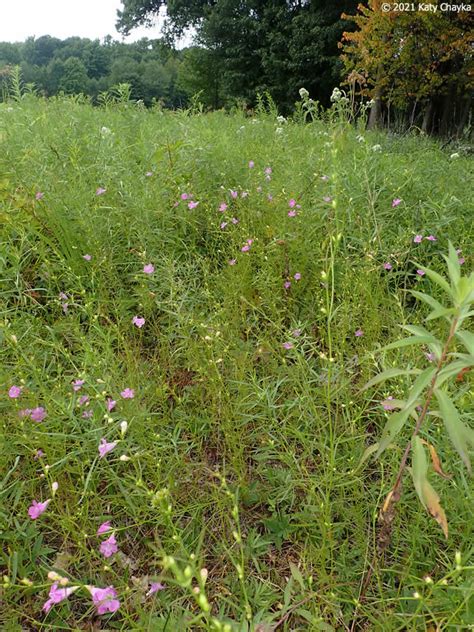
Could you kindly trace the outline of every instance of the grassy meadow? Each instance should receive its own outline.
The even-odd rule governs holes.
[[[0,104],[1,429],[1,630],[147,630],[154,631],[221,630],[228,632],[395,630],[467,630],[474,626],[474,485],[436,420],[423,427],[422,436],[434,444],[450,479],[432,476],[449,520],[449,540],[420,504],[407,473],[387,554],[376,562],[370,584],[362,596],[362,583],[377,548],[377,515],[396,475],[404,444],[358,466],[366,447],[378,440],[389,413],[381,402],[404,395],[406,377],[363,391],[364,384],[379,371],[395,366],[427,367],[426,349],[376,350],[403,335],[399,325],[422,324],[428,310],[409,293],[412,288],[438,296],[436,285],[418,271],[424,264],[444,275],[448,240],[459,250],[464,274],[472,268],[473,218],[472,159],[465,150],[418,135],[389,135],[350,126],[333,113],[312,122],[278,120],[271,109],[254,114],[188,111],[168,112],[122,103],[97,108],[73,98],[44,100],[30,97]],[[472,416],[472,379],[456,381],[456,402],[462,413]]]

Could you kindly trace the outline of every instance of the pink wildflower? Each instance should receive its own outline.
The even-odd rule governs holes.
[[[426,240],[434,242],[438,240],[437,239],[434,235],[430,235],[425,238]]]
[[[92,257],[90,254],[85,254],[84,256],[83,254],[83,259],[87,261],[91,261]]]
[[[80,397],[78,401],[79,405],[83,405],[87,403],[89,403],[89,396],[85,395],[84,395]]]
[[[294,208],[296,205],[296,200],[292,198],[289,201],[288,205],[290,208]]]
[[[301,329],[296,329],[292,331],[292,335],[295,337],[299,337],[301,335],[302,331]]]
[[[228,224],[229,223],[225,221],[221,223],[220,226],[221,229],[225,229]]]
[[[241,197],[244,198],[248,197],[249,193],[248,191],[242,191],[241,193]]]
[[[285,281],[284,283],[284,287],[285,289],[289,289],[291,286],[291,282],[289,281]]]
[[[58,588],[58,584],[56,581],[51,587],[49,593],[49,599],[45,603],[42,608],[44,612],[48,613],[52,606],[68,598],[68,596],[78,589],[78,586],[64,587]]]
[[[392,403],[391,404],[391,400],[393,400],[393,396],[388,396],[386,400],[382,401],[382,405],[384,410],[388,411],[393,410],[394,407]]]
[[[182,193],[180,196],[181,199],[183,200],[187,200],[189,196],[187,193]]]
[[[301,279],[301,273],[298,272],[294,274],[294,278],[297,282],[298,281]]]
[[[102,555],[107,558],[111,556],[119,550],[117,546],[116,541],[114,534],[112,534],[109,538],[105,540],[101,543],[99,548]]]
[[[108,397],[106,401],[107,410],[110,412],[114,409],[116,405],[116,401],[109,397]]]
[[[464,257],[460,257],[458,260],[458,262],[461,266],[462,265],[465,263],[465,259]]]
[[[197,207],[199,203],[199,202],[194,201],[190,201],[188,204],[188,208],[191,210]]]
[[[254,161],[252,160],[250,160],[248,164],[249,169],[253,169],[255,165]]]
[[[397,198],[396,198],[392,200],[392,208],[394,208],[398,206],[402,201],[401,199]]]
[[[125,388],[121,393],[122,398],[125,399],[133,399],[135,395],[135,393],[133,389],[129,388]]]
[[[116,446],[118,442],[117,441],[111,442],[110,443],[104,438],[102,438],[100,443],[98,447],[99,455],[101,456],[98,458],[103,458],[107,453],[113,450]]]
[[[363,332],[364,333],[362,329],[358,329],[356,330],[354,335],[357,337],[359,337],[363,336]]]
[[[392,269],[392,265],[388,262],[387,262],[383,264],[384,269],[388,271]]]
[[[12,386],[11,386],[8,392],[9,397],[13,399],[17,398],[21,395],[22,387],[19,387],[14,385]]]
[[[284,344],[283,342],[283,347],[287,350],[292,350],[290,349],[294,348],[294,344],[291,342],[285,342]]]
[[[435,354],[431,352],[427,352],[426,354],[425,352],[425,356],[429,362],[434,362],[436,358]]]
[[[272,201],[273,199],[273,197],[271,193],[270,192],[267,196],[268,201]]]
[[[98,196],[103,195],[106,191],[106,189],[102,187],[98,187],[96,190],[96,196]]]
[[[86,410],[82,413],[82,418],[86,419],[90,419],[93,415],[93,411],[90,409]]]
[[[323,181],[327,181],[329,180],[329,176],[325,175],[323,175],[322,177],[321,175],[321,180]]]
[[[41,449],[37,449],[37,450],[33,458],[35,459],[33,460],[37,460],[41,458],[45,455],[44,451]]]
[[[420,243],[422,242],[423,236],[420,234],[416,234],[413,240],[414,243]]]
[[[110,586],[106,588],[98,588],[91,586],[87,586],[92,596],[93,602],[99,615],[116,612],[120,606],[120,602],[117,598],[117,593],[113,586]]]
[[[426,275],[425,274],[425,271],[421,269],[419,269],[416,271],[417,275],[422,276]]]
[[[227,210],[228,206],[225,202],[222,202],[219,207],[219,211],[221,212],[225,212]]]
[[[102,534],[107,532],[107,531],[111,530],[111,522],[109,521],[105,521],[99,526],[97,531],[97,535],[102,535]]]
[[[238,192],[235,190],[230,190],[230,194],[233,199],[236,199],[238,196]]]
[[[144,326],[145,322],[145,318],[134,316],[132,320],[132,322],[136,327],[141,328]]]
[[[324,196],[323,199],[324,202],[329,203],[332,201],[332,197],[330,196]]]
[[[239,221],[237,218],[233,217],[231,220],[232,224],[236,225],[237,223],[238,225]]]
[[[241,252],[248,252],[250,250],[250,246],[248,244],[244,245],[241,249]]]
[[[150,264],[146,264],[143,268],[143,272],[146,274],[153,274],[155,270],[153,264],[149,263]]]
[[[83,380],[77,379],[72,383],[73,389],[76,392],[80,390],[85,381]]]
[[[165,586],[162,584],[158,582],[153,582],[150,584],[150,588],[146,594],[147,597],[152,595],[159,591],[164,590]]]
[[[231,259],[228,261],[228,265],[233,266],[236,264],[236,259],[234,258],[235,259]]]
[[[40,191],[38,191],[35,195],[35,199],[39,201],[40,200],[44,197],[44,193]]]
[[[150,177],[153,176],[153,172],[151,171],[149,171],[145,173],[146,177]]]
[[[264,171],[264,172],[266,175],[270,175],[272,172],[272,168],[270,167],[266,167]]]
[[[33,409],[32,408],[30,415],[32,420],[36,422],[42,422],[47,415],[47,414],[46,410],[42,407],[37,407]]]
[[[290,210],[290,212],[289,210],[287,214],[288,216],[289,217],[295,217],[297,214],[298,213],[294,210]]]
[[[35,520],[45,512],[49,503],[50,503],[51,499],[47,499],[46,501],[42,502],[38,502],[35,500],[32,501],[32,505],[29,507],[28,512],[29,517],[33,520]]]

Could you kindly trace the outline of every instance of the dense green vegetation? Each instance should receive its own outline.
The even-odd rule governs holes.
[[[383,559],[377,559],[377,515],[399,467],[401,448],[388,449],[378,461],[358,465],[365,448],[377,440],[389,414],[383,401],[403,396],[408,380],[403,377],[361,393],[361,387],[376,373],[393,365],[427,368],[426,348],[375,351],[401,335],[399,324],[421,324],[428,311],[408,292],[412,288],[438,296],[437,286],[419,270],[427,265],[444,275],[448,239],[458,250],[464,273],[472,268],[472,160],[462,146],[445,148],[427,137],[388,135],[349,126],[338,102],[321,118],[312,119],[308,100],[290,119],[277,118],[275,106],[261,107],[253,118],[239,112],[166,111],[125,102],[94,108],[78,97],[42,99],[20,94],[0,107],[1,401],[3,442],[1,448],[2,630],[250,630],[455,630],[474,625],[474,487],[435,417],[420,435],[435,446],[450,479],[432,474],[450,524],[449,541],[420,505],[409,483],[398,506],[391,542]],[[472,413],[472,382],[466,374],[451,391],[467,424]],[[66,599],[52,588],[53,572],[79,587]],[[374,575],[360,603],[363,576],[375,558]],[[93,589],[94,608],[87,586],[109,588],[108,599]],[[433,325],[443,335],[442,320]]]

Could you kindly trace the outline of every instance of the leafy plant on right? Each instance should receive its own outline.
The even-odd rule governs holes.
[[[428,478],[429,463],[426,451],[427,447],[435,470],[445,477],[435,447],[420,437],[420,430],[433,418],[441,419],[448,437],[470,474],[472,470],[469,450],[474,448],[474,430],[466,424],[453,400],[452,388],[474,365],[474,333],[468,330],[467,321],[474,313],[471,309],[474,298],[474,271],[468,276],[462,276],[457,252],[450,242],[448,256],[444,256],[447,264],[447,279],[431,269],[423,268],[427,277],[443,291],[446,300],[442,303],[429,294],[412,290],[414,296],[428,305],[432,310],[425,320],[427,327],[408,325],[402,327],[411,335],[386,346],[380,351],[425,345],[429,350],[432,366],[423,370],[418,368],[390,368],[377,375],[366,384],[364,390],[390,379],[402,376],[414,376],[404,399],[389,399],[385,407],[393,409],[383,430],[379,442],[369,447],[362,460],[373,454],[377,458],[395,441],[409,421],[413,419],[414,427],[411,436],[403,452],[395,482],[383,505],[380,517],[379,549],[384,550],[390,542],[396,503],[401,497],[403,476],[406,469],[410,471],[417,494],[422,504],[440,525],[447,539],[448,536],[448,522],[439,497]],[[447,322],[446,335],[442,341],[428,328],[430,322],[443,318]],[[411,454],[411,467],[407,466]]]

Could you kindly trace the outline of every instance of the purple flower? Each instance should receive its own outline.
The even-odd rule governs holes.
[[[51,499],[49,499],[43,502],[38,502],[35,500],[32,501],[32,505],[29,507],[28,512],[29,517],[33,520],[35,520],[45,512],[49,503],[50,503]]]
[[[301,273],[298,272],[294,274],[294,278],[297,282],[298,281],[301,279]]]
[[[122,398],[125,399],[133,399],[135,395],[135,393],[133,389],[129,388],[125,388],[121,393]]]
[[[247,191],[242,191],[241,193],[241,197],[244,198],[246,198],[249,194],[249,192]]]
[[[189,196],[187,193],[182,193],[180,196],[181,200],[187,200]]]
[[[108,443],[106,439],[102,438],[100,443],[98,447],[99,455],[101,456],[98,458],[103,458],[106,454],[114,449],[118,442],[116,441]]]
[[[106,401],[107,410],[110,412],[114,409],[116,405],[116,401],[109,397],[108,397]]]
[[[236,199],[238,196],[238,192],[235,190],[230,190],[230,194],[233,199]]]
[[[255,165],[254,161],[252,160],[250,160],[248,164],[249,169],[253,169]]]
[[[285,281],[284,283],[284,287],[285,289],[289,289],[291,286],[291,282],[289,281]]]
[[[294,344],[291,342],[286,342],[282,345],[285,349],[286,350],[290,350],[294,348]]]
[[[36,422],[42,422],[47,415],[47,414],[46,410],[42,407],[36,407],[30,411],[30,415],[32,420]]]
[[[420,276],[424,276],[425,275],[425,271],[421,269],[418,269],[416,272],[416,274]]]
[[[14,385],[12,386],[11,386],[8,392],[9,397],[13,399],[17,398],[21,395],[22,387],[19,387]]]
[[[302,331],[301,329],[296,329],[292,331],[292,335],[295,337],[299,337],[301,335]]]
[[[392,208],[394,208],[398,206],[402,201],[401,199],[397,198],[396,198],[392,200]]]
[[[232,224],[236,225],[237,223],[238,225],[239,221],[237,218],[233,217],[231,220]]]
[[[106,588],[98,588],[91,586],[87,586],[92,596],[93,602],[99,615],[116,612],[120,606],[120,602],[117,598],[117,593],[113,586],[110,586]]]
[[[93,412],[90,408],[89,410],[85,410],[82,414],[82,418],[87,419],[91,418],[93,416]]]
[[[83,380],[77,379],[72,383],[73,389],[76,392],[80,390],[85,381]]]
[[[294,208],[296,205],[296,200],[292,198],[291,198],[288,203],[288,205],[290,208]]]
[[[147,597],[152,595],[159,591],[164,590],[165,586],[162,584],[158,582],[153,582],[150,584],[150,588],[146,594]]]
[[[236,264],[236,259],[234,258],[235,259],[231,259],[228,261],[228,265],[233,266]]]
[[[132,322],[136,327],[141,328],[144,326],[145,322],[145,318],[134,316],[132,320]]]
[[[225,228],[228,224],[229,223],[225,221],[221,223],[220,226],[221,229],[225,229]]]
[[[392,265],[388,262],[387,262],[383,264],[384,269],[388,271],[392,269]]]
[[[461,266],[462,265],[465,263],[465,259],[464,257],[460,257],[458,260],[458,262]]]
[[[98,196],[103,195],[106,191],[106,189],[101,187],[98,187],[96,190],[96,196]]]
[[[100,545],[99,549],[102,555],[107,558],[111,556],[118,551],[118,547],[116,543],[115,535],[113,533],[109,538],[103,541]]]
[[[188,204],[188,208],[191,210],[195,208],[199,205],[199,202],[194,201],[190,201]]]
[[[264,171],[264,172],[266,175],[270,175],[272,172],[272,168],[270,167],[266,167]]]
[[[37,450],[33,458],[35,459],[33,460],[37,460],[41,458],[45,455],[44,451],[41,449],[37,449]]]
[[[79,405],[82,405],[89,402],[89,396],[85,395],[84,395],[80,397],[78,401]]]
[[[250,250],[250,246],[248,244],[244,245],[241,249],[241,252],[248,252]]]
[[[438,240],[437,239],[434,235],[430,235],[425,238],[426,240],[434,242]]]
[[[426,354],[425,352],[425,356],[429,362],[434,362],[436,358],[435,354],[431,352],[427,352]]]
[[[273,199],[273,197],[271,193],[268,193],[267,197],[268,201],[272,201]]]
[[[92,257],[90,254],[85,254],[84,256],[83,254],[83,259],[87,261],[91,261]]]
[[[332,197],[330,196],[324,196],[323,199],[324,202],[330,203],[332,201]]]
[[[149,263],[150,264],[146,264],[143,268],[143,272],[146,274],[153,274],[155,270],[153,264]]]
[[[360,337],[363,336],[363,332],[364,333],[362,329],[357,329],[354,334],[356,337]]]
[[[98,528],[96,535],[101,535],[111,530],[111,523],[110,521],[106,521],[102,523]]]
[[[389,411],[394,409],[394,407],[392,403],[391,404],[391,400],[393,400],[393,396],[388,396],[386,400],[382,401],[382,405],[384,410]]]
[[[416,234],[413,240],[414,243],[420,243],[422,242],[423,236],[420,234]]]
[[[289,210],[287,214],[288,216],[289,217],[295,217],[297,214],[298,213],[294,210],[290,210],[290,212]]]
[[[48,613],[53,605],[59,603],[67,598],[71,594],[78,589],[78,586],[64,587],[58,588],[58,584],[56,581],[51,587],[49,593],[49,598],[44,604],[42,608],[44,612]]]
[[[219,207],[219,211],[221,212],[225,212],[227,210],[228,206],[225,202],[222,202]]]
[[[44,193],[40,191],[38,191],[35,195],[35,199],[39,201],[40,200],[44,197]]]
[[[329,176],[325,175],[323,175],[322,177],[321,175],[321,180],[323,181],[327,181],[329,180]]]
[[[150,177],[153,176],[153,172],[151,171],[149,171],[145,173],[146,177]]]

